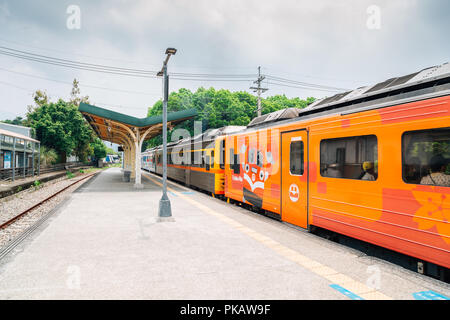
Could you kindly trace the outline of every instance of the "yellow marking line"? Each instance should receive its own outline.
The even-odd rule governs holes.
[[[372,300],[391,300],[391,298],[374,289],[335,270],[316,261],[305,256],[254,230],[245,226],[229,217],[223,215],[177,191],[167,186],[168,190],[200,209],[206,213],[216,217],[227,224],[254,239],[274,251],[281,256],[305,268],[319,276],[328,280],[332,283],[344,286],[348,290],[356,294],[365,299]],[[144,174],[143,176],[157,185],[162,186],[162,183]]]

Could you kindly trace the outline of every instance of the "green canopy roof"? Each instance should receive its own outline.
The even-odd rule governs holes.
[[[79,111],[83,113],[87,113],[93,115],[103,118],[115,121],[135,127],[147,127],[155,124],[162,123],[162,115],[150,116],[152,117],[139,118],[117,112],[81,102],[79,106]],[[185,110],[169,113],[168,112],[167,119],[168,122],[179,120],[184,120],[193,117],[197,115],[197,111],[194,109]]]
[[[162,115],[150,116],[152,117],[139,118],[128,115],[81,102],[78,109],[84,116],[94,130],[101,139],[106,141],[117,142],[117,133],[121,133],[126,135],[129,133],[116,123],[119,123],[126,126],[131,129],[136,128],[142,133],[150,128],[151,133],[147,135],[146,140],[159,134],[160,134],[162,126]],[[168,113],[167,118],[167,122],[170,127],[181,122],[187,120],[196,116],[198,112],[194,109],[189,109],[180,111]]]

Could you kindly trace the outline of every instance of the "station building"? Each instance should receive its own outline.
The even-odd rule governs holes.
[[[14,180],[20,177],[39,175],[40,167],[40,141],[33,138],[32,128],[3,123],[0,123],[0,180]]]

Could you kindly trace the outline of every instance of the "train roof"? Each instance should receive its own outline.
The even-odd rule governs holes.
[[[186,138],[178,141],[178,143],[194,140],[193,141],[199,140],[206,141],[214,140],[217,137],[225,135],[230,134],[244,130],[247,127],[243,126],[223,126],[225,127],[207,129],[206,131],[191,138]]]
[[[427,68],[407,75],[391,78],[377,84],[361,87],[354,90],[336,94],[330,97],[319,99],[302,109],[298,108],[288,108],[280,110],[254,118],[247,126],[230,126],[214,129],[209,129],[201,134],[193,137],[172,142],[167,146],[171,146],[197,140],[206,141],[212,140],[219,136],[247,131],[251,131],[271,126],[319,117],[337,113],[342,115],[359,112],[427,99],[448,95],[450,94],[450,65],[448,62],[443,64]],[[160,146],[151,149],[157,149],[162,147]]]
[[[450,76],[450,63],[444,63],[444,64],[428,68],[403,76],[391,78],[377,84],[361,87],[351,91],[337,94],[333,96],[317,100],[302,110],[302,113],[346,102],[372,96],[379,94],[386,93],[402,88],[406,88],[414,85],[428,82],[440,78]]]
[[[270,126],[274,124],[297,121],[340,112],[345,114],[390,106],[430,98],[447,95],[450,93],[450,65],[448,62],[441,65],[428,68],[403,76],[391,78],[382,82],[373,85],[361,87],[354,90],[336,94],[332,96],[317,100],[303,109],[295,108],[290,108],[277,111],[256,118],[251,121],[247,127],[247,130]]]
[[[255,118],[249,123],[247,127],[251,127],[259,125],[259,124],[279,121],[281,120],[294,118],[299,116],[301,109],[297,108],[285,108],[287,109],[278,110],[274,112],[263,115]]]
[[[247,128],[244,126],[226,126],[219,128],[215,128],[209,129],[202,133],[192,137],[189,137],[168,143],[167,146],[168,148],[177,145],[181,145],[185,143],[189,143],[194,142],[198,140],[203,142],[207,141],[211,141],[220,136],[221,136],[238,132],[245,130]],[[162,145],[160,145],[146,150],[144,151],[147,152],[154,150],[158,150],[162,148]]]
[[[223,126],[225,127],[209,129],[204,132],[204,133],[193,138],[195,140],[199,138],[200,137],[205,141],[212,140],[219,136],[221,136],[241,131],[245,129],[247,127],[243,126]]]

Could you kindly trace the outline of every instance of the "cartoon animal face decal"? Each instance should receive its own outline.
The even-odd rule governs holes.
[[[264,156],[263,152],[254,148],[247,148],[244,144],[242,148],[241,146],[241,151],[247,151],[246,157],[244,156],[244,161],[242,164],[244,184],[244,187],[253,192],[257,189],[264,190],[265,182],[268,178],[270,173],[270,166],[272,161],[273,161],[272,157],[271,152],[267,152],[265,157],[266,161],[266,166],[264,166]]]

